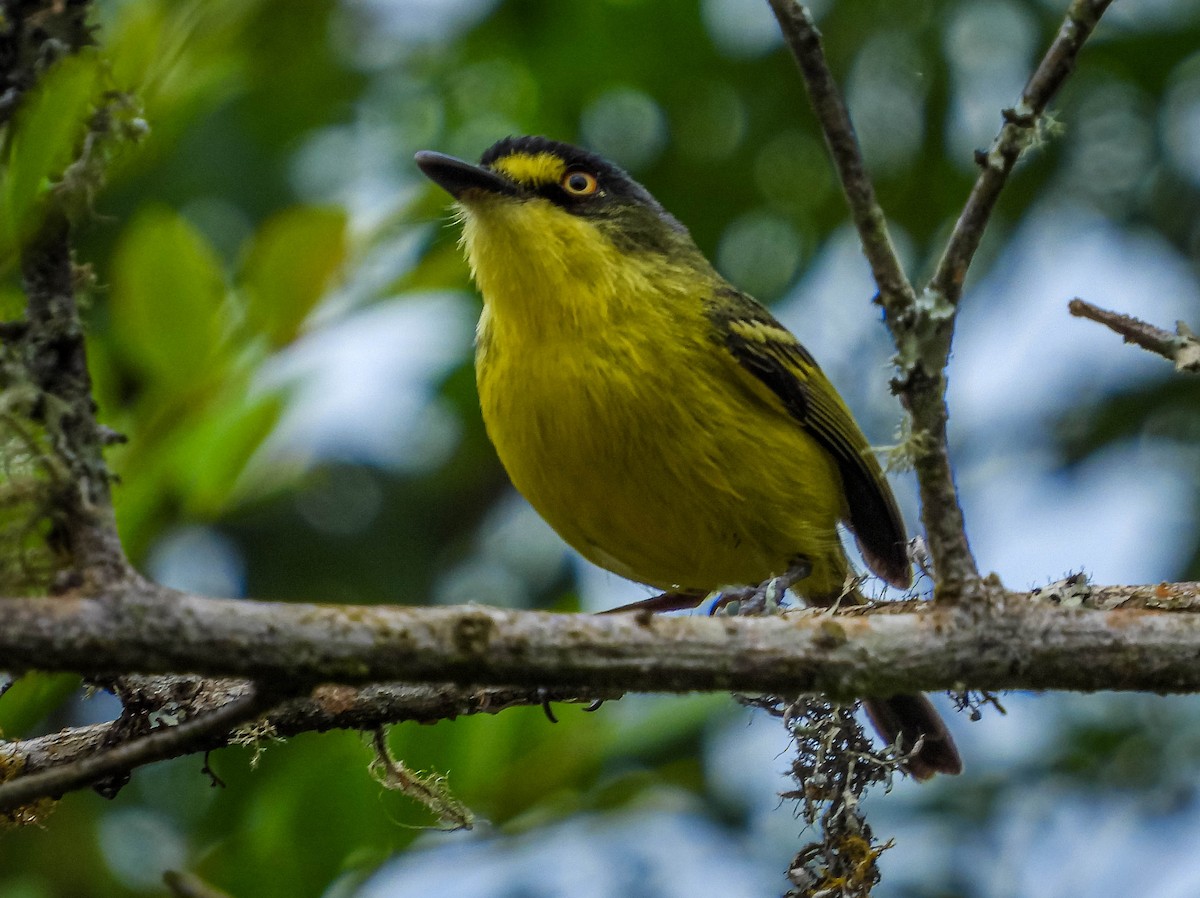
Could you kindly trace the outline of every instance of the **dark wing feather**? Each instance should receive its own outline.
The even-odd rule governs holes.
[[[848,522],[871,569],[893,585],[903,588],[911,583],[911,571],[906,552],[906,534],[900,512],[880,466],[853,417],[810,353],[756,300],[731,288],[721,289],[707,310],[719,339],[741,369],[758,380],[779,399],[788,413],[833,456],[841,474],[847,501]]]

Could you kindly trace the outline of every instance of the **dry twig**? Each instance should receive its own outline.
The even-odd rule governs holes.
[[[1123,337],[1125,342],[1134,344],[1174,362],[1177,371],[1189,373],[1200,373],[1200,340],[1183,321],[1176,322],[1176,332],[1172,333],[1135,317],[1103,309],[1076,297],[1069,302],[1068,309],[1072,315],[1101,323]]]

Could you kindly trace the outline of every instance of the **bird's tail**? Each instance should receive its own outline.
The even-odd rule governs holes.
[[[895,695],[885,699],[870,698],[864,700],[864,707],[874,727],[885,742],[897,745],[903,750],[910,750],[921,739],[921,747],[905,764],[906,769],[916,780],[927,780],[936,773],[959,774],[962,770],[962,760],[945,723],[925,695]]]

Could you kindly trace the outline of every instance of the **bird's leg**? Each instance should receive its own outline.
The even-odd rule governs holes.
[[[810,575],[812,571],[811,562],[806,558],[799,556],[784,573],[764,581],[756,586],[740,587],[723,591],[710,610],[710,614],[714,614],[733,602],[737,602],[739,606],[738,615],[758,615],[775,613],[779,608],[786,591],[796,583]]]

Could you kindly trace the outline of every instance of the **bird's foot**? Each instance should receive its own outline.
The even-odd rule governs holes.
[[[710,610],[710,615],[714,615],[728,606],[736,602],[738,606],[737,614],[743,616],[761,616],[779,613],[787,590],[796,583],[810,575],[812,570],[811,563],[806,559],[799,559],[781,575],[770,578],[755,586],[733,588],[722,591]]]

